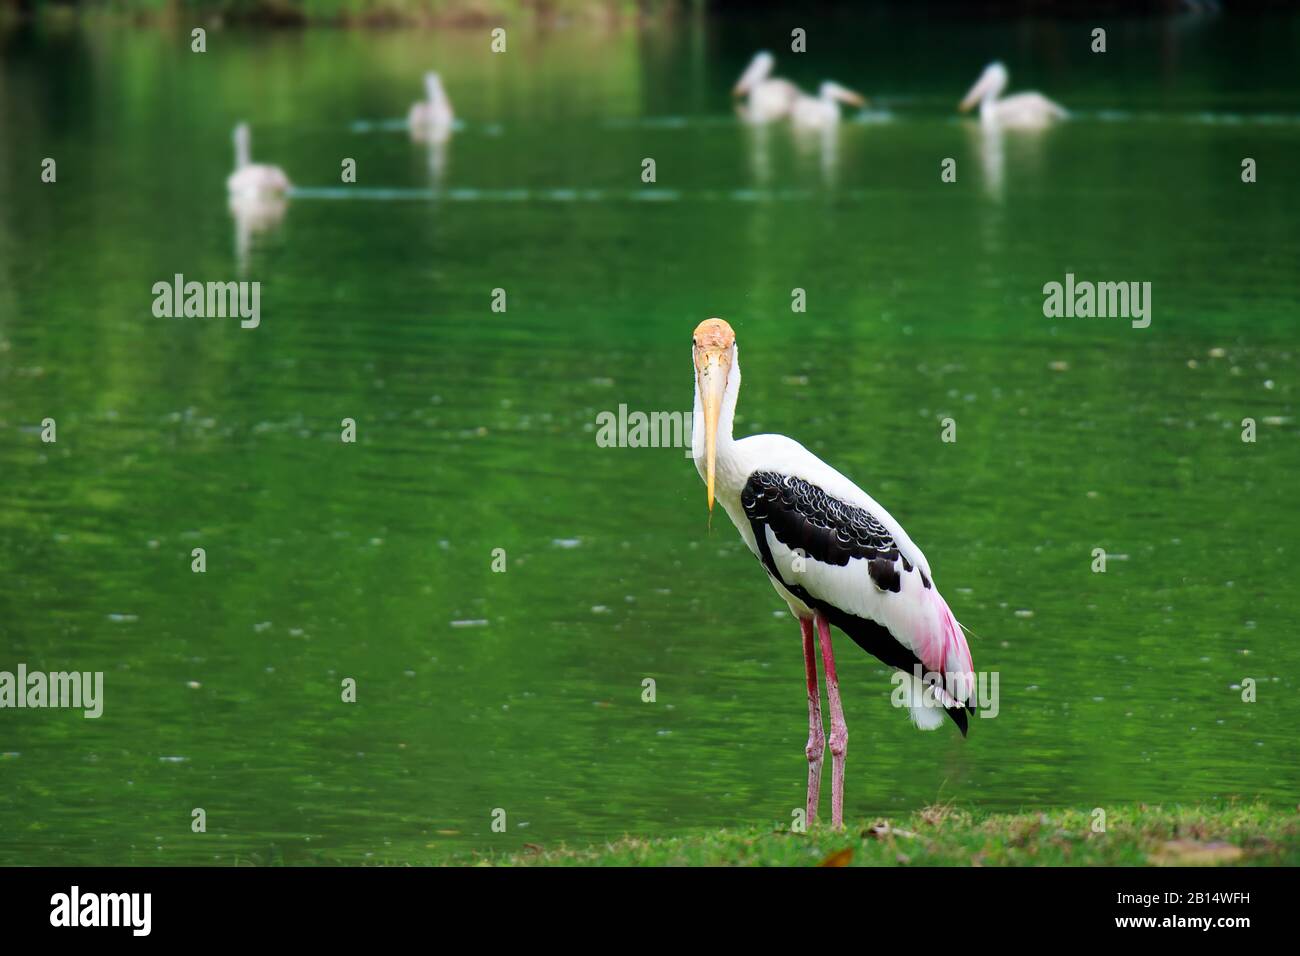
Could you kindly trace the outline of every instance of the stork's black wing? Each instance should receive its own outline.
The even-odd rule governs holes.
[[[884,624],[852,613],[808,592],[799,582],[784,580],[771,552],[766,532],[791,551],[800,550],[806,559],[833,566],[847,566],[851,558],[865,559],[872,583],[882,591],[901,592],[900,563],[905,574],[914,568],[884,525],[866,509],[837,498],[807,480],[764,470],[751,473],[741,493],[741,504],[751,525],[762,562],[770,575],[786,589],[849,636],[853,641],[885,664],[911,673],[922,662],[910,648],[898,640]],[[960,707],[946,709],[963,734],[967,731],[967,711]],[[930,590],[932,583],[919,567],[923,587]]]

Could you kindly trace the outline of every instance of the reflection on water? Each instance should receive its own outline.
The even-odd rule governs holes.
[[[0,475],[0,666],[104,671],[105,716],[6,710],[0,717],[0,862],[194,863],[436,860],[449,852],[788,820],[804,798],[806,714],[798,633],[731,527],[707,520],[698,475],[679,449],[598,447],[600,411],[690,409],[687,339],[699,318],[718,313],[736,325],[746,359],[740,433],[788,433],[863,485],[908,527],[972,640],[977,666],[1000,673],[1001,713],[970,732],[919,734],[891,706],[885,669],[845,644],[837,656],[854,746],[845,810],[856,819],[942,801],[991,808],[1257,796],[1294,803],[1299,769],[1293,483],[1300,466],[1295,385],[1296,179],[1279,172],[1247,187],[1235,175],[1240,156],[1293,154],[1297,124],[1221,118],[1297,115],[1287,28],[1235,38],[1227,16],[1209,33],[1183,32],[1176,62],[1129,51],[1120,77],[1053,52],[1051,33],[1000,26],[951,32],[916,20],[866,68],[850,31],[822,30],[826,48],[781,65],[806,90],[826,75],[880,95],[888,118],[846,117],[831,139],[798,139],[787,123],[752,130],[731,114],[730,85],[762,40],[699,21],[668,32],[558,30],[535,38],[530,56],[492,58],[454,32],[223,33],[224,54],[196,72],[160,32],[6,37],[0,71]],[[1040,138],[986,139],[953,119],[953,104],[991,50],[1016,52],[1017,72],[1079,112]],[[1153,323],[1043,319],[1041,287],[1065,274],[1153,282]],[[160,279],[229,280],[235,270],[261,284],[261,324],[152,317],[150,288]],[[245,116],[257,131],[259,152],[293,173],[292,207],[224,208],[230,125]],[[459,126],[439,159],[397,120],[433,63],[455,95]],[[61,159],[58,186],[36,188],[29,154],[33,144]],[[1122,41],[1159,50],[1163,28],[1137,24]],[[963,156],[957,183],[941,183],[938,163]],[[358,183],[339,183],[340,158],[357,159]],[[1097,547],[1117,556],[1104,575],[1089,570]],[[189,833],[193,807],[207,809],[209,834]],[[1244,677],[1259,680],[1258,703],[1241,704]],[[58,442],[39,441],[44,417],[58,419]],[[808,313],[791,312],[791,288],[806,289]],[[639,182],[645,156],[656,158],[658,182]],[[1260,423],[1257,443],[1239,440],[1246,416]],[[508,811],[508,833],[490,831],[496,807]],[[957,443],[939,441],[944,418],[957,422]],[[191,572],[193,548],[206,548],[207,572]]]
[[[839,123],[813,128],[795,125],[793,131],[797,150],[806,158],[812,157],[816,160],[822,185],[832,189],[836,184],[836,172],[838,161],[839,133]]]
[[[255,237],[270,233],[282,224],[288,207],[288,200],[286,196],[263,195],[237,195],[230,196],[228,207],[234,220],[235,230],[235,254],[240,277],[247,275],[249,262]]]
[[[449,146],[449,137],[429,138],[425,145],[427,154],[430,184],[435,190],[440,189],[447,175],[447,170]]]
[[[430,201],[506,203],[642,203],[669,204],[681,202],[704,203],[736,203],[805,202],[813,195],[812,191],[797,189],[765,190],[745,189],[684,191],[664,188],[610,190],[562,188],[535,189],[411,188],[326,187],[321,188],[297,187],[289,193],[293,198],[365,201]],[[840,197],[849,202],[869,202],[874,195],[865,191],[842,193]]]
[[[971,144],[971,152],[976,156],[985,193],[992,201],[999,202],[1004,198],[1005,182],[1005,138],[1007,134],[996,124],[969,121],[961,123]]]
[[[772,139],[775,134],[773,125],[765,123],[748,123],[745,129],[744,137],[749,157],[750,174],[753,182],[759,186],[766,187],[771,184],[773,175],[772,160]]]

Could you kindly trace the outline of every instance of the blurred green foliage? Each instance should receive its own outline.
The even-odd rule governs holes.
[[[289,24],[300,23],[416,23],[446,25],[464,25],[526,17],[541,19],[593,19],[663,13],[687,4],[689,0],[0,0],[0,14],[40,14],[64,12],[105,12],[145,18],[202,15],[236,21]]]

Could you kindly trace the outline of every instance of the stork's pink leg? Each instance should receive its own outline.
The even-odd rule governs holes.
[[[832,826],[836,829],[842,828],[845,761],[847,746],[847,732],[838,687],[838,681],[833,654],[829,624],[819,613],[815,618],[824,663],[826,688],[831,720],[829,744],[832,756]]]
[[[811,620],[800,619],[803,646],[809,714],[809,735],[806,747],[806,754],[809,766],[806,805],[806,821],[810,826],[815,820],[819,802],[821,772],[823,763],[825,744],[821,714],[813,624]]]

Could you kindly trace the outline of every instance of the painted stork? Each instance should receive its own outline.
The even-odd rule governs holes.
[[[283,196],[291,187],[291,183],[282,169],[276,166],[252,163],[250,158],[251,146],[251,135],[247,123],[240,123],[235,128],[233,136],[235,149],[235,169],[227,179],[228,192],[232,199],[251,202]]]
[[[1041,128],[1055,120],[1067,118],[1069,114],[1063,107],[1037,92],[1025,92],[999,99],[1009,82],[1009,73],[1000,61],[989,64],[958,106],[959,111],[966,112],[979,103],[981,122],[987,125],[1011,128]]]
[[[789,115],[796,101],[802,94],[798,86],[782,78],[770,77],[776,60],[769,51],[760,51],[754,57],[733,88],[733,97],[747,96],[747,102],[741,114],[748,122],[763,123],[784,118]]]
[[[814,631],[820,644],[831,724],[829,743],[832,756],[832,826],[841,828],[847,735],[831,641],[832,624],[885,664],[911,676],[903,679],[904,699],[916,726],[930,731],[939,727],[946,712],[965,736],[975,700],[973,662],[960,627],[937,589],[926,558],[891,515],[855,484],[788,437],[766,434],[734,440],[732,430],[741,378],[735,335],[727,321],[712,317],[695,328],[692,351],[695,377],[692,447],[696,467],[706,484],[710,514],[716,496],[801,627],[809,713],[807,821],[815,820],[826,739],[823,734]]]

